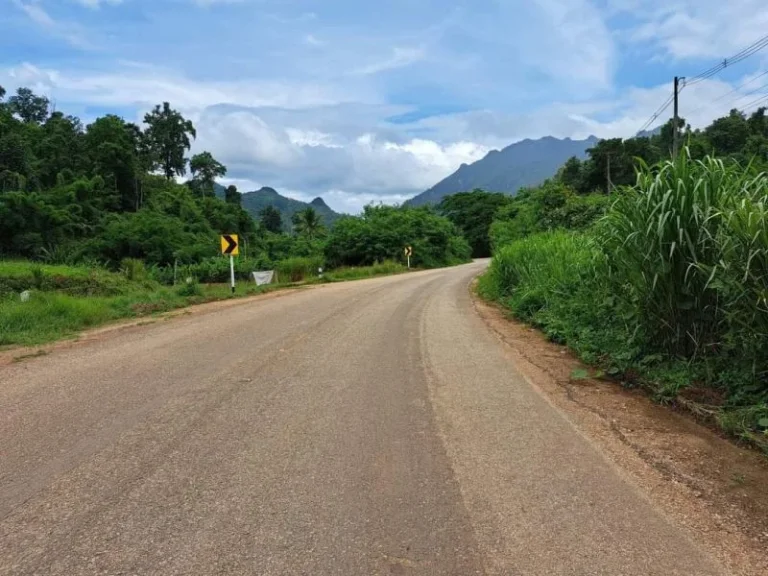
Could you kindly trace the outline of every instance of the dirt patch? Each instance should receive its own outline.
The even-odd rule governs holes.
[[[756,451],[731,443],[708,428],[694,421],[693,417],[656,404],[641,392],[628,390],[614,383],[588,378],[572,379],[573,372],[587,370],[565,347],[550,342],[537,330],[509,318],[504,311],[475,297],[475,306],[479,314],[504,343],[509,354],[525,377],[573,422],[672,520],[683,525],[734,574],[748,576],[765,576],[768,572],[768,459]]]

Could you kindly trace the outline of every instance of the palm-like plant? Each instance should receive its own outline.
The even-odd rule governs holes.
[[[313,240],[320,236],[325,230],[321,217],[314,208],[309,207],[295,214],[293,219],[294,229],[298,234],[306,237],[310,240]]]

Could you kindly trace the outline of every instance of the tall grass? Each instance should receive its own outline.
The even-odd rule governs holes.
[[[678,162],[667,162],[655,169],[644,167],[639,174],[637,186],[621,193],[600,227],[599,240],[608,258],[610,279],[616,284],[614,288],[637,318],[649,331],[649,336],[678,353],[689,355],[705,353],[708,347],[722,345],[723,334],[733,327],[728,326],[726,310],[733,306],[752,309],[749,318],[757,320],[755,296],[766,289],[765,273],[755,270],[765,258],[765,204],[768,182],[765,176],[750,177],[745,169],[711,158],[694,162],[682,157]]]
[[[594,229],[584,234],[552,233],[528,237],[500,249],[480,287],[484,295],[502,300],[515,314],[542,327],[555,339],[573,346],[589,361],[601,363],[619,371],[638,372],[655,381],[663,394],[674,395],[690,385],[715,387],[731,414],[742,414],[736,420],[757,429],[768,415],[768,195],[768,176],[712,158],[693,162],[684,152],[677,160],[650,167],[641,164],[636,185],[618,192],[614,203]],[[733,417],[721,417],[722,423],[735,421]]]
[[[280,282],[299,282],[310,278],[317,277],[319,268],[323,266],[323,259],[316,257],[295,257],[279,261],[275,267]]]

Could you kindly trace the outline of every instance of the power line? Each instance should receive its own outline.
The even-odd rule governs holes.
[[[693,115],[701,111],[710,107],[730,95],[738,92],[742,88],[754,82],[760,78],[768,75],[768,71],[766,71],[741,84],[730,91],[722,95],[714,100],[691,111],[687,112],[687,115]],[[729,100],[729,103],[735,103],[745,98],[745,97],[755,93],[764,88],[768,87],[768,83],[760,86],[753,90],[737,96],[736,98]]]
[[[687,86],[694,85],[712,77],[726,68],[740,62],[768,46],[768,36],[767,34],[731,57],[689,79],[681,78],[683,84],[678,88],[678,82],[676,77],[674,94],[669,97],[649,119],[638,132],[641,132],[649,128],[656,120],[675,100],[677,94]],[[727,93],[724,97],[731,93]]]
[[[646,122],[637,132],[641,132],[652,126],[656,119],[673,103],[674,99],[674,95],[670,95],[668,98]]]
[[[740,52],[730,58],[727,58],[718,64],[691,78],[686,83],[686,85],[693,85],[709,78],[710,78],[729,66],[731,66],[745,59],[768,46],[768,35],[761,38]]]
[[[740,112],[744,113],[748,110],[756,106],[760,107],[758,106],[764,101],[768,102],[768,95],[763,94],[759,97],[746,105],[740,109]]]

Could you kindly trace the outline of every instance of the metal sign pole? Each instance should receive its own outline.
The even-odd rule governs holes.
[[[230,261],[231,283],[231,290],[234,295],[235,292],[235,283],[234,262],[234,258],[230,253]]]

